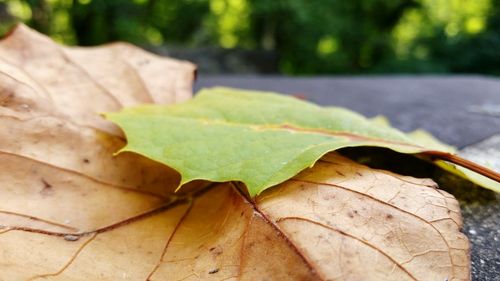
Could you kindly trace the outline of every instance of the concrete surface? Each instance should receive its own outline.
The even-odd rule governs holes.
[[[500,136],[493,136],[500,133],[500,79],[476,76],[418,76],[326,77],[294,78],[270,76],[214,76],[200,75],[194,89],[215,86],[227,86],[251,89],[282,92],[288,94],[298,94],[313,102],[324,105],[333,105],[346,107],[368,116],[383,115],[387,116],[395,127],[407,131],[422,128],[429,131],[443,141],[463,149],[462,153],[468,157],[478,161],[484,161],[498,164],[500,152]],[[454,194],[460,202],[464,221],[464,232],[469,238],[472,244],[472,280],[500,280],[500,195],[474,186],[466,181],[439,179],[441,187]]]

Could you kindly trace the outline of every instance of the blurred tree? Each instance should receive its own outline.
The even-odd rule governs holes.
[[[500,47],[500,0],[350,0],[166,0],[0,0],[0,32],[5,33],[16,18],[49,35],[58,41],[71,44],[93,45],[120,40],[147,46],[175,45],[184,48],[197,48],[211,46],[216,48],[274,52],[278,57],[279,68],[283,73],[296,74],[417,72],[467,72],[500,74],[500,53],[496,52]]]
[[[0,2],[0,35],[8,32],[15,21],[15,18],[10,14],[8,10],[8,6],[4,2]]]
[[[290,73],[353,73],[365,71],[393,54],[391,36],[391,31],[397,24],[408,8],[416,6],[417,2],[405,0],[364,0],[346,1],[316,0],[312,6],[310,1],[279,0],[275,1],[257,0],[252,2],[252,9],[251,25],[253,39],[263,48],[275,48],[281,57],[282,68]]]
[[[500,40],[500,0],[492,0],[491,7],[488,17],[483,18],[484,22],[478,32],[471,32],[463,34],[458,34],[451,39],[446,36],[446,30],[440,30],[439,34],[425,43],[435,46],[431,50],[429,60],[441,60],[443,64],[447,66],[449,72],[468,73],[479,73],[500,75]]]
[[[73,28],[79,45],[95,45],[120,40],[124,40],[135,43],[144,42],[145,30],[142,19],[144,12],[144,5],[140,5],[135,2],[124,0],[73,0],[69,11]]]
[[[204,19],[209,13],[209,0],[172,0],[168,1],[154,0],[150,0],[148,4],[147,14],[144,15],[147,24],[151,26],[162,38],[166,38],[170,42],[187,44],[195,40],[197,44],[202,44],[208,41],[206,32],[203,28]]]
[[[43,33],[47,34],[51,34],[50,24],[50,20],[52,12],[51,8],[45,0],[28,0],[26,1],[29,6],[31,10],[31,19],[29,23],[32,27],[38,30]]]
[[[500,2],[495,3],[488,0],[456,0],[448,1],[420,0],[420,7],[416,9],[409,9],[393,32],[396,52],[396,57],[386,61],[373,69],[378,72],[448,72],[455,72],[496,73],[492,71],[481,71],[482,65],[489,64],[485,60],[479,65],[477,59],[489,57],[493,46],[500,47],[494,38],[489,36],[489,23],[494,17],[493,11],[498,10]]]

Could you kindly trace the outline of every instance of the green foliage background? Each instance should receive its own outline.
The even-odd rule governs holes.
[[[173,46],[177,48],[193,49],[205,47],[271,52],[276,56],[277,69],[285,74],[430,73],[469,73],[500,74],[500,0],[264,0],[0,0],[0,33],[5,33],[15,22],[22,21],[61,42],[68,44],[93,45],[120,40],[144,46]]]

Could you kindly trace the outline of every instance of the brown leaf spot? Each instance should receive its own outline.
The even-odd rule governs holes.
[[[45,179],[42,178],[41,181],[43,185],[43,187],[40,193],[43,196],[48,196],[53,195],[54,191],[52,185],[48,183]]]
[[[4,106],[7,107],[10,103],[13,98],[14,98],[15,94],[10,90],[6,89],[0,94],[5,95],[0,101],[0,106]]]
[[[80,236],[76,235],[65,235],[64,238],[64,240],[72,242],[77,241],[80,239]]]
[[[294,97],[302,100],[308,100],[307,96],[305,94],[299,93],[295,93],[297,94],[293,94]]]
[[[216,268],[211,270],[207,273],[212,274],[214,274],[220,271],[218,270],[220,269]]]
[[[213,247],[208,250],[213,254],[213,255],[218,256],[222,254],[223,253],[223,249],[219,246],[215,246],[217,247]]]

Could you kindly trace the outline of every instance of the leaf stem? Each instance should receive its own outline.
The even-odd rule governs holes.
[[[436,158],[450,162],[456,164],[473,171],[482,175],[498,182],[500,182],[500,174],[490,169],[468,160],[461,157],[455,154],[448,153],[439,151],[426,151],[421,154],[430,156],[432,158]]]

